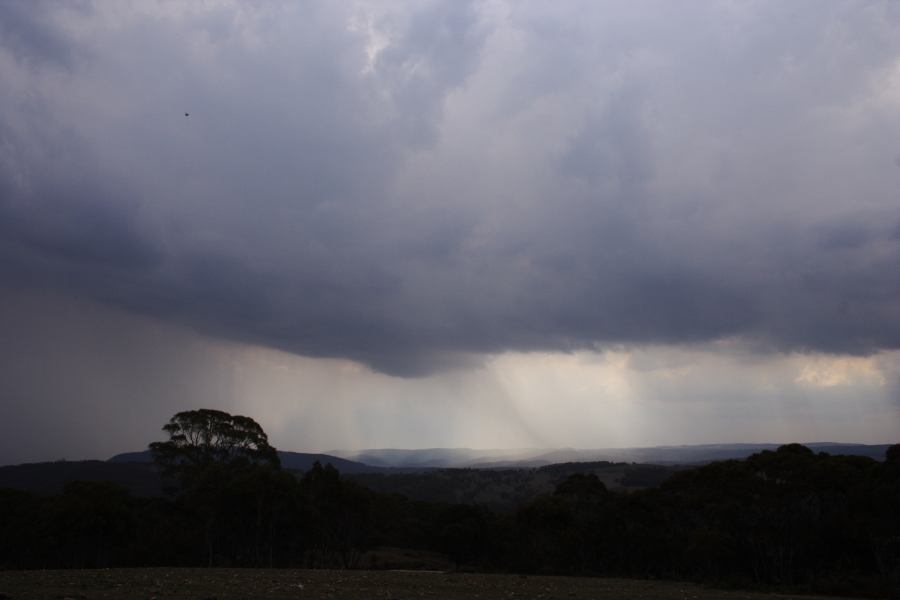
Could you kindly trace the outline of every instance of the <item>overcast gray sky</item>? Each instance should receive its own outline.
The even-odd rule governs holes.
[[[900,4],[874,1],[653,1],[167,2],[6,0],[0,11],[0,463],[96,456],[143,448],[176,410],[207,405],[258,419],[281,448],[604,446],[733,441],[897,441],[900,416]]]

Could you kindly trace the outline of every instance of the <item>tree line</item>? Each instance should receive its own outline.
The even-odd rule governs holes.
[[[740,460],[723,461],[679,472],[657,488],[630,492],[612,492],[594,474],[574,473],[559,482],[554,492],[536,497],[507,512],[476,505],[414,501],[399,495],[375,492],[341,476],[332,466],[317,464],[302,475],[282,469],[262,429],[251,419],[212,410],[179,412],[164,428],[170,439],[150,445],[170,490],[166,498],[136,498],[115,484],[71,481],[60,494],[45,496],[14,490],[0,490],[0,568],[72,568],[150,566],[244,566],[366,568],[379,566],[365,559],[371,548],[404,548],[439,553],[461,569],[531,573],[683,579],[744,587],[780,586],[826,593],[880,596],[900,591],[900,445],[891,446],[883,462],[864,457],[832,456],[793,443]]]

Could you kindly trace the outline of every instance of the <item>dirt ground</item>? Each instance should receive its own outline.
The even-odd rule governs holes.
[[[432,572],[234,569],[112,569],[102,570],[0,571],[0,600],[40,599],[111,600],[187,599],[206,600],[266,599],[319,600],[412,600],[416,599],[503,600],[522,598],[544,599],[677,600],[764,600],[809,600],[813,597],[715,590],[684,583],[588,578],[446,573]]]

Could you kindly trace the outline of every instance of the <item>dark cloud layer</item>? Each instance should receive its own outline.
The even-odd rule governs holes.
[[[900,172],[895,163],[900,122],[900,9],[891,4],[858,2],[728,3],[469,3],[454,1],[376,6],[324,2],[227,5],[4,2],[0,11],[0,272],[9,287],[51,290],[189,326],[212,335],[318,356],[347,357],[392,374],[416,375],[459,364],[472,354],[510,350],[569,350],[621,343],[689,343],[737,337],[767,349],[862,353],[900,347]]]

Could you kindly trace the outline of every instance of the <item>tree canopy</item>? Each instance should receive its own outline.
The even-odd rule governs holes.
[[[211,409],[200,409],[179,412],[162,428],[170,436],[168,441],[151,443],[150,447],[155,461],[169,474],[193,468],[202,468],[215,464],[229,464],[244,463],[268,465],[276,468],[281,465],[276,451],[268,442],[267,435],[259,424],[251,418]]]
[[[251,418],[210,409],[199,409],[176,413],[162,429],[169,435],[168,441],[151,443],[150,448],[156,463],[161,467],[163,476],[177,485],[169,490],[175,492],[177,500],[187,512],[203,523],[203,538],[207,553],[207,565],[212,566],[220,555],[242,556],[258,565],[263,563],[265,539],[270,544],[282,501],[278,491],[283,483],[278,454],[260,425]],[[249,522],[242,515],[255,514]]]

